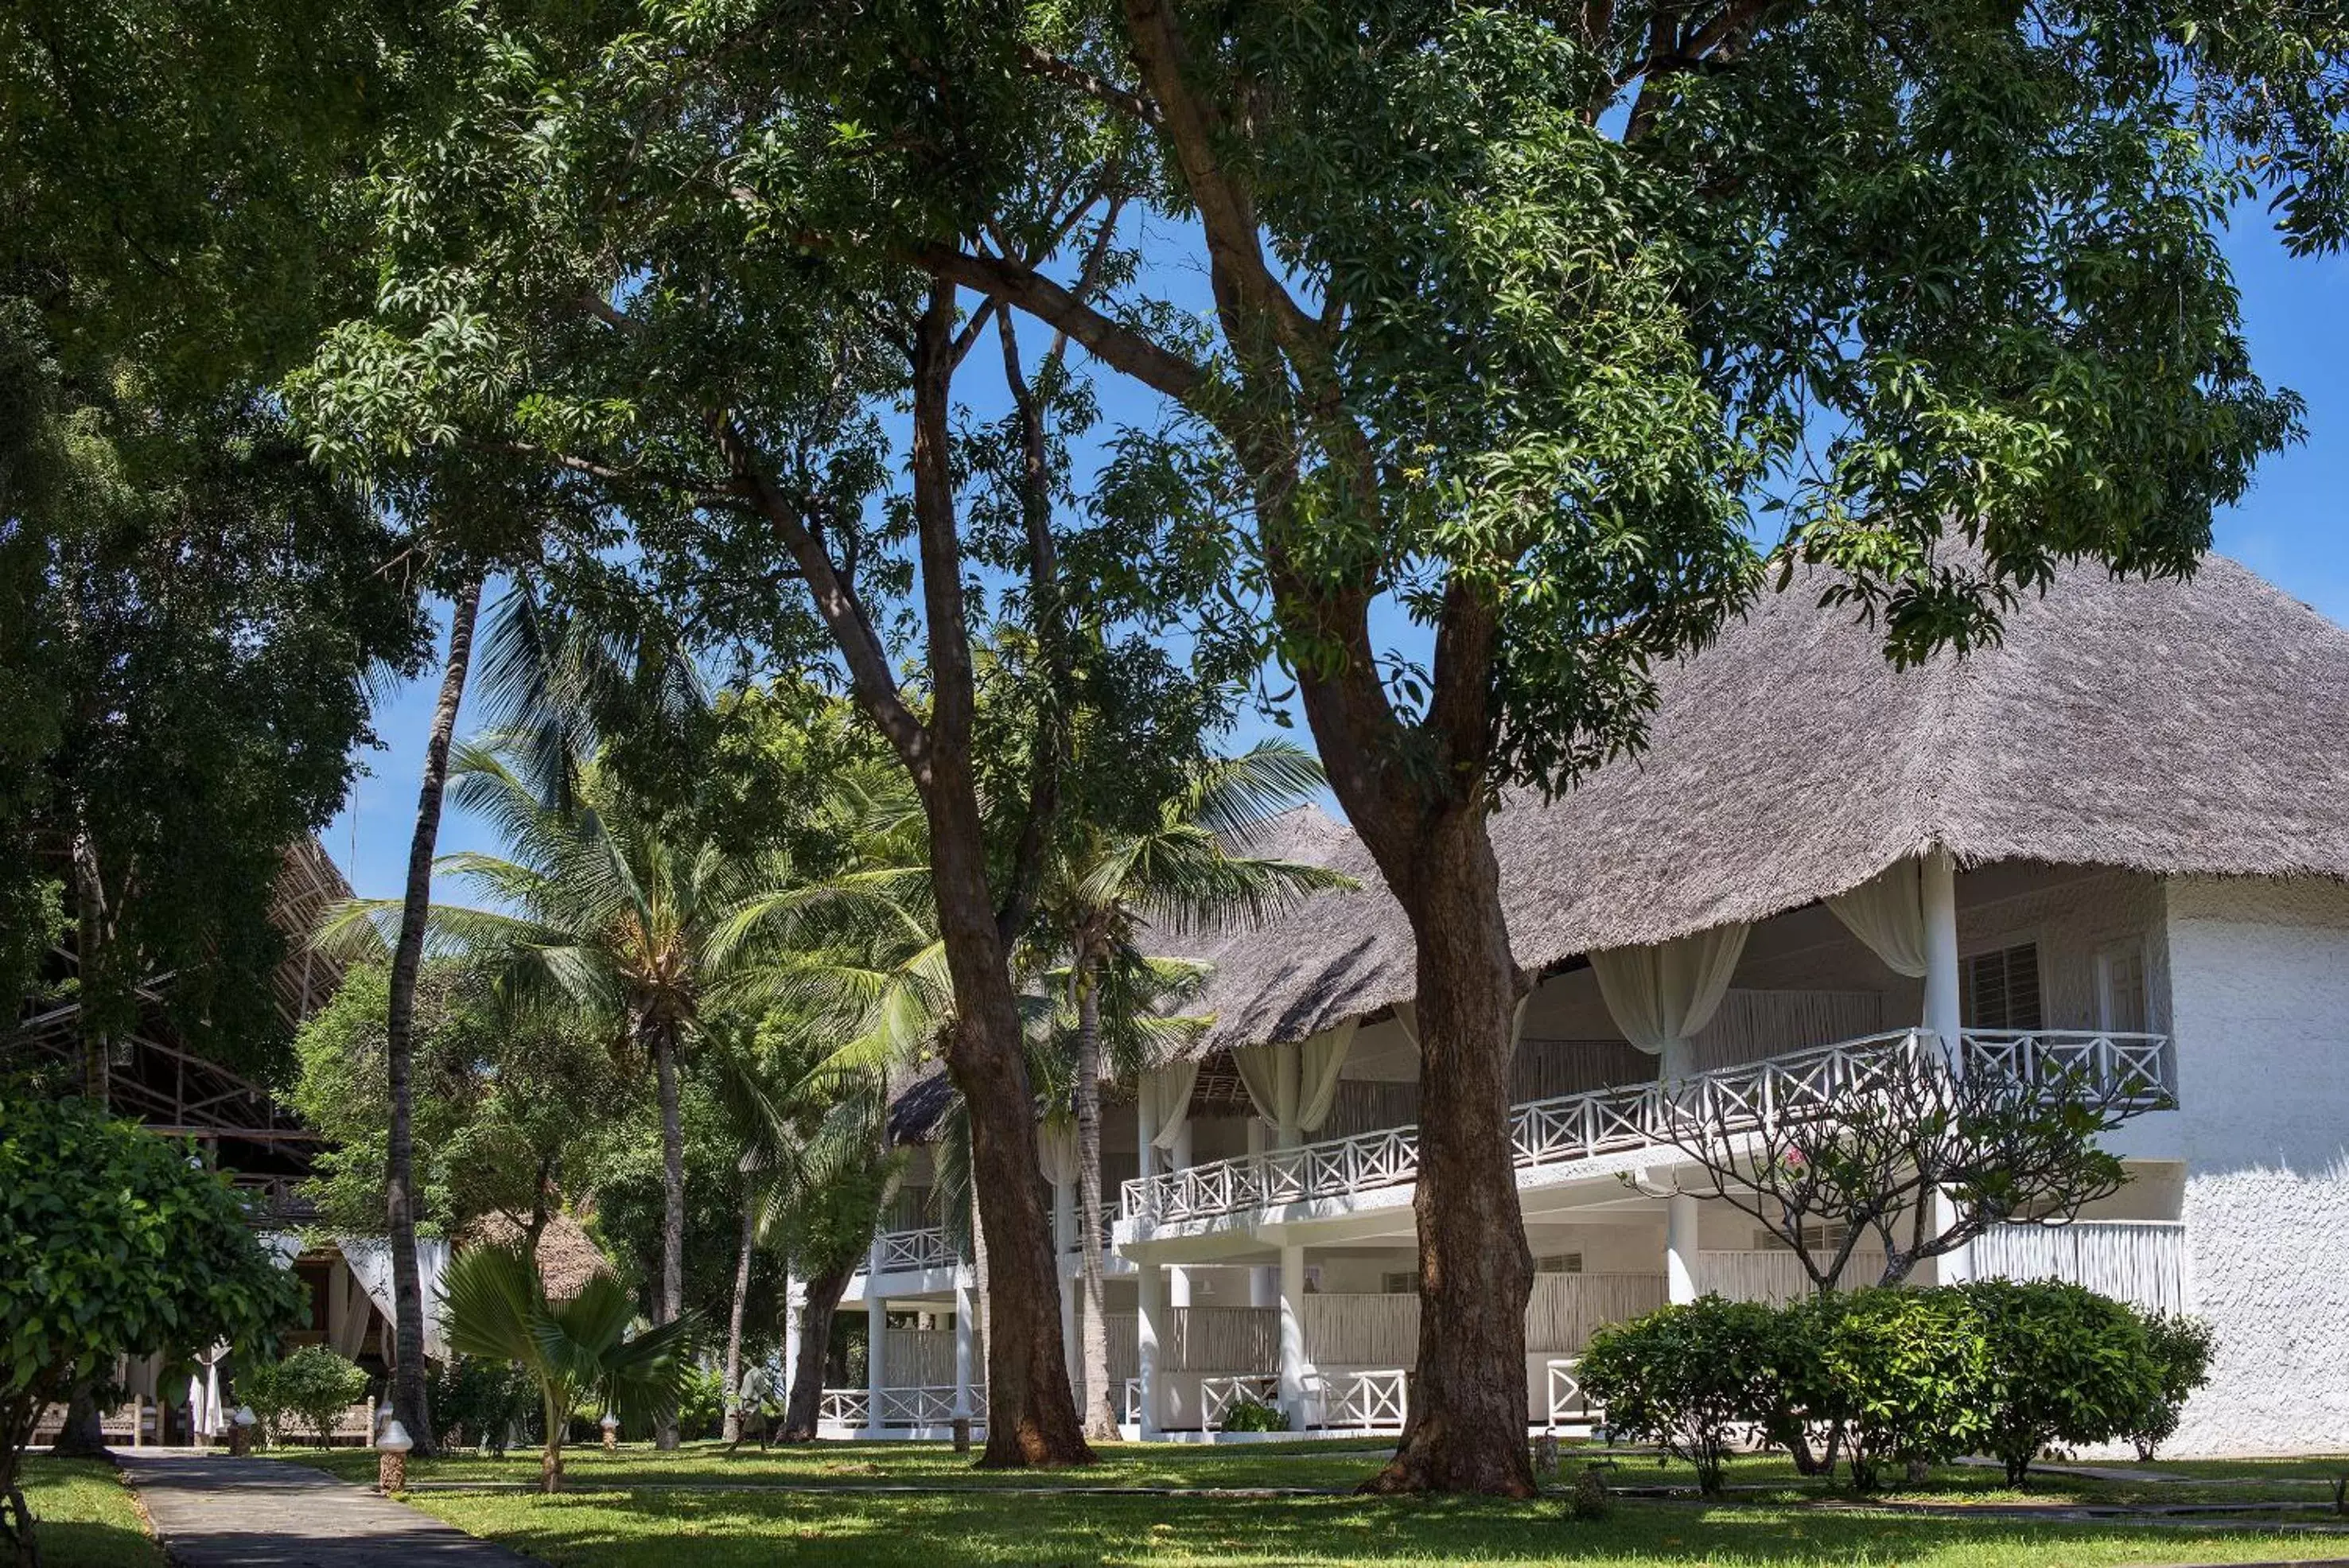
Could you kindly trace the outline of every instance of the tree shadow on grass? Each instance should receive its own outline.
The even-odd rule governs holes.
[[[790,1496],[647,1490],[543,1499],[450,1495],[427,1505],[456,1523],[567,1568],[729,1568],[804,1562],[849,1568],[947,1568],[951,1565],[1201,1563],[1248,1568],[1282,1564],[1575,1563],[1591,1568],[1702,1563],[1814,1566],[1893,1563],[1971,1568],[2223,1560],[2292,1554],[2287,1542],[2194,1533],[2010,1521],[1821,1514],[1753,1506],[1625,1503],[1606,1521],[1569,1521],[1557,1502],[1361,1499],[1200,1500],[1068,1496]]]

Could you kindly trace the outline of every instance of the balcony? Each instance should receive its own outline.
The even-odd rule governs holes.
[[[1864,1093],[1896,1053],[1939,1048],[1930,1032],[1907,1029],[1728,1067],[1679,1080],[1627,1085],[1518,1106],[1512,1116],[1514,1164],[1520,1172],[1549,1170],[1613,1153],[1672,1147],[1671,1127],[1692,1118],[1720,1127],[1758,1127],[1775,1119],[1826,1116],[1852,1093]],[[1289,1204],[1345,1198],[1410,1185],[1418,1175],[1418,1129],[1406,1127],[1204,1164],[1123,1184],[1121,1221],[1142,1227],[1229,1216]],[[2167,1036],[2093,1032],[2003,1032],[1964,1031],[1961,1047],[1965,1072],[2004,1074],[2028,1085],[2074,1080],[2134,1111],[2174,1104],[2175,1067]]]

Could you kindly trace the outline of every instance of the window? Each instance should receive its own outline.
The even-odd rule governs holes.
[[[2044,1028],[2036,943],[2028,943],[1971,956],[1962,961],[1961,1021],[1966,1027],[2009,1031],[2033,1031]]]
[[[1392,1295],[1416,1295],[1419,1290],[1419,1276],[1416,1271],[1385,1272],[1381,1277],[1382,1293]]]
[[[1847,1224],[1806,1224],[1802,1230],[1805,1250],[1815,1257],[1833,1251],[1843,1244],[1849,1232]],[[1794,1251],[1784,1236],[1768,1229],[1757,1229],[1754,1233],[1754,1251]]]
[[[1579,1274],[1585,1272],[1583,1255],[1580,1251],[1538,1257],[1536,1262],[1536,1272],[1539,1274]]]
[[[2143,1033],[2150,1030],[2150,1012],[2143,943],[2137,940],[2111,945],[2098,953],[2099,1028],[2110,1032],[2123,1033]]]

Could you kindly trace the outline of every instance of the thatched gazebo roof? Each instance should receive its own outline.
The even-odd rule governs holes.
[[[2100,569],[2076,566],[2010,612],[1998,646],[1900,671],[1885,659],[1878,633],[1803,585],[1766,597],[1707,649],[1664,669],[1644,752],[1602,767],[1554,804],[1515,800],[1492,824],[1516,955],[1534,973],[1594,950],[1661,941],[1733,921],[1754,921],[1856,887],[1899,859],[1939,846],[1971,864],[2019,859],[2178,875],[2349,877],[2349,632],[2229,559],[2211,556],[2190,583],[2116,581]],[[1217,968],[1204,1003],[1219,1020],[1200,1051],[1300,1038],[1350,1017],[1368,1017],[1415,993],[1412,944],[1402,915],[1351,833],[1317,811],[1292,812],[1254,852],[1312,859],[1352,872],[1365,890],[1317,897],[1271,929],[1189,947]]]

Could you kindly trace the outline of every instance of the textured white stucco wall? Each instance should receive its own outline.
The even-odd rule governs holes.
[[[2187,1165],[2184,1199],[2195,1309],[2214,1326],[2219,1346],[2211,1386],[2191,1402],[2170,1451],[2180,1456],[2342,1449],[2349,1444],[2349,888],[2330,882],[2189,879],[2167,888],[2166,941],[2181,1096],[2177,1131]]]

